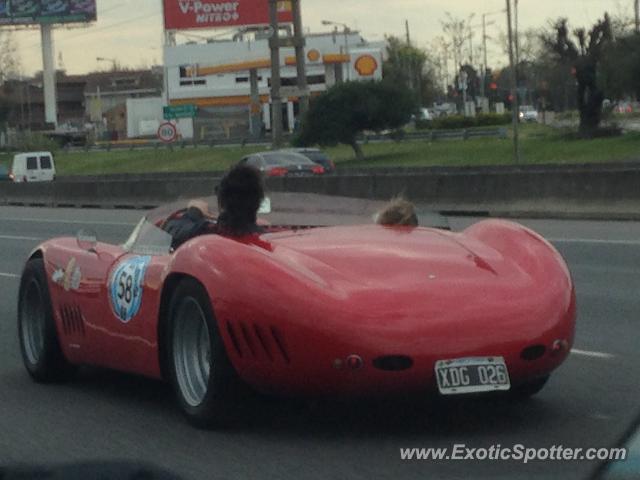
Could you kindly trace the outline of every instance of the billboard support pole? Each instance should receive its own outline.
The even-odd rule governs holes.
[[[300,116],[303,119],[309,108],[309,99],[308,84],[306,75],[305,40],[302,24],[301,5],[301,0],[291,0],[294,29],[294,38],[296,61],[298,85],[300,92],[299,98]]]
[[[53,27],[49,24],[41,24],[42,53],[43,61],[43,86],[45,106],[45,121],[49,124],[53,124],[57,129],[57,115],[55,65],[55,61],[53,39]]]
[[[272,143],[274,149],[280,148],[282,144],[283,129],[282,102],[280,90],[281,85],[280,68],[280,43],[278,23],[278,0],[269,0],[269,17],[272,34],[269,40],[269,44],[271,52],[271,114],[272,120],[271,124],[272,132]]]

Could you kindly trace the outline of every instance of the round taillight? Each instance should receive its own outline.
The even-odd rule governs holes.
[[[348,356],[346,360],[346,364],[349,369],[354,370],[358,370],[362,368],[363,368],[364,364],[363,358],[358,355],[353,354],[349,356]]]

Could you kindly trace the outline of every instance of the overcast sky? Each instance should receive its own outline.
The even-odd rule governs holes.
[[[108,62],[97,62],[96,57],[116,59],[122,64],[130,67],[147,66],[161,62],[162,16],[161,0],[98,0],[98,21],[88,27],[70,29],[60,28],[55,31],[56,56],[60,55],[68,73],[74,74],[111,67]],[[441,24],[446,12],[464,18],[475,13],[474,23],[480,22],[482,13],[497,12],[505,8],[506,0],[302,0],[304,26],[312,32],[327,31],[320,23],[325,19],[343,23],[360,30],[365,38],[372,40],[382,40],[385,34],[403,35],[405,18],[409,20],[412,42],[427,48],[432,38],[441,34]],[[574,26],[589,26],[606,11],[615,15],[624,14],[630,17],[633,11],[633,0],[519,0],[521,29],[543,27],[551,19],[566,16]],[[29,30],[15,33],[18,42],[23,74],[29,74],[42,69],[39,30]],[[502,14],[489,17],[496,23],[488,27],[488,34],[496,37],[506,30],[506,16]],[[488,49],[495,63],[504,63],[498,45],[490,45]],[[475,38],[479,43],[481,35],[478,30]]]

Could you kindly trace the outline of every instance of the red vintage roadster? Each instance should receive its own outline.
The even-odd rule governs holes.
[[[519,397],[531,396],[542,388],[550,375],[567,357],[573,342],[576,313],[574,288],[567,266],[555,248],[532,230],[508,221],[484,220],[458,233],[433,228],[384,227],[371,224],[314,228],[268,227],[266,233],[234,239],[214,234],[198,236],[172,252],[170,236],[159,228],[158,219],[144,218],[123,245],[100,244],[87,235],[49,240],[36,248],[26,263],[20,285],[18,316],[19,340],[26,369],[37,382],[63,380],[79,365],[99,366],[166,380],[173,385],[182,410],[192,422],[202,425],[223,424],[229,419],[243,387],[280,394],[315,396],[335,395],[422,394],[428,390],[442,396],[498,392]]]

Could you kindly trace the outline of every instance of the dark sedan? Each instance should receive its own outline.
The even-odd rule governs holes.
[[[243,158],[240,163],[253,166],[257,168],[269,177],[302,176],[321,175],[325,173],[325,169],[305,156],[291,151],[270,151],[266,152],[260,152],[249,155]]]
[[[330,159],[326,153],[319,149],[313,148],[297,148],[288,150],[289,151],[303,155],[310,159],[312,161],[322,166],[326,173],[334,173],[336,168],[334,162]]]

